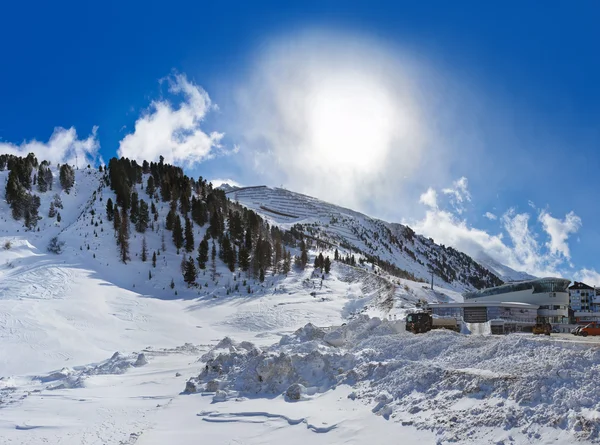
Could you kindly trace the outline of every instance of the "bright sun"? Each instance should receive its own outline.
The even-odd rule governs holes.
[[[370,172],[377,169],[385,159],[395,132],[393,127],[400,124],[396,121],[397,113],[392,102],[382,87],[367,79],[357,76],[335,77],[329,80],[322,81],[310,92],[306,109],[310,145],[313,153],[317,154],[324,163],[337,165],[345,170]]]

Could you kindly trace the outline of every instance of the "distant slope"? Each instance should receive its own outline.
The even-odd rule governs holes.
[[[500,263],[492,258],[484,252],[480,252],[476,257],[477,261],[489,270],[493,272],[505,282],[521,281],[526,280],[535,279],[536,277],[525,272],[520,272]]]
[[[333,247],[340,247],[364,256],[368,260],[375,258],[385,261],[418,280],[430,281],[433,272],[438,285],[457,291],[483,288],[501,284],[500,278],[465,254],[454,249],[436,244],[432,240],[416,234],[409,227],[372,218],[358,212],[321,201],[315,198],[283,189],[263,186],[238,188],[227,192],[229,198],[255,211],[275,224],[288,229],[294,227],[307,235]]]

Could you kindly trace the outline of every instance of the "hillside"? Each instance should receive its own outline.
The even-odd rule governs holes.
[[[258,332],[267,340],[277,332],[294,330],[308,322],[323,325],[339,324],[361,312],[377,315],[401,314],[420,300],[437,301],[462,297],[451,289],[433,291],[416,282],[395,277],[366,263],[353,265],[334,261],[330,273],[322,280],[322,273],[314,270],[313,263],[318,252],[334,258],[334,248],[311,243],[308,249],[308,266],[304,269],[293,267],[287,274],[277,273],[270,266],[262,283],[251,271],[245,272],[237,265],[233,273],[218,255],[215,260],[215,278],[209,266],[198,274],[196,286],[188,287],[182,274],[181,264],[184,257],[197,257],[197,248],[188,254],[183,247],[178,254],[172,239],[172,232],[164,228],[170,208],[170,203],[156,199],[157,218],[142,235],[130,225],[129,250],[130,260],[121,263],[117,233],[107,217],[106,205],[109,199],[116,203],[118,198],[107,183],[107,174],[91,167],[75,170],[75,182],[69,193],[61,188],[58,168],[50,166],[54,178],[52,189],[42,193],[32,186],[33,193],[40,197],[39,220],[35,228],[27,231],[22,220],[14,220],[5,198],[5,188],[0,188],[0,319],[5,353],[0,359],[0,374],[49,369],[74,360],[86,362],[95,361],[123,347],[138,349],[149,343],[174,347],[189,341],[203,323],[195,319],[199,311],[212,310],[212,318],[220,320],[212,324],[211,331],[240,332],[243,337],[254,337]],[[142,199],[148,200],[145,186],[150,175],[146,173],[131,189]],[[48,216],[48,210],[57,195],[62,203],[60,222]],[[207,222],[204,226],[194,225],[195,248],[211,227]],[[59,255],[48,253],[47,246],[54,236],[64,245]],[[141,259],[142,243],[145,238],[149,257],[144,263]],[[0,183],[7,183],[9,170],[0,171]],[[300,247],[286,246],[294,256],[300,256]],[[339,247],[340,255],[350,254],[349,250]],[[151,259],[154,252],[158,254],[155,268]]]
[[[315,198],[282,189],[262,186],[229,189],[225,192],[229,198],[253,210],[272,223],[288,229],[293,227],[327,245],[343,247],[364,257],[370,262],[379,260],[390,264],[397,269],[389,268],[389,272],[415,280],[430,282],[433,274],[435,283],[441,287],[460,291],[478,289],[501,284],[502,282],[497,276],[465,254],[450,247],[436,244],[433,240],[416,234],[408,227],[401,224],[389,223],[369,217],[360,213],[321,201]]]
[[[49,165],[41,167],[49,190],[41,191],[26,163],[19,166],[18,185],[12,170],[0,171],[0,252],[0,435],[3,443],[158,445],[166,443],[194,444],[200,439],[212,443],[384,443],[395,434],[408,443],[530,443],[535,440],[563,444],[599,438],[595,424],[600,408],[593,398],[595,387],[588,371],[599,364],[588,346],[515,336],[498,338],[436,332],[415,336],[404,331],[402,316],[421,301],[461,300],[458,290],[470,289],[493,276],[485,273],[470,258],[418,236],[403,226],[386,223],[306,197],[277,189],[237,190],[230,200],[201,179],[191,180],[175,167],[111,160],[110,172],[92,168],[70,169]],[[193,249],[187,253],[185,230],[176,237],[178,222],[189,217]],[[196,276],[182,273],[182,260],[187,257],[198,267]],[[426,282],[430,268],[443,266],[432,290]],[[207,260],[200,258],[202,242],[216,249],[206,247]],[[141,260],[144,240],[149,256]],[[331,261],[320,265],[320,256]]]

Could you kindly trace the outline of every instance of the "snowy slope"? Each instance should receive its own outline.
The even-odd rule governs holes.
[[[598,442],[600,411],[593,372],[600,364],[597,351],[586,344],[564,344],[553,339],[479,337],[433,332],[417,337],[406,333],[400,318],[418,302],[459,300],[463,285],[436,279],[433,291],[426,283],[397,278],[367,264],[354,267],[336,261],[325,280],[310,265],[317,251],[310,251],[309,268],[291,271],[287,276],[267,274],[264,284],[230,271],[219,261],[217,282],[202,274],[199,288],[187,289],[179,272],[182,254],[177,255],[168,231],[162,251],[162,223],[168,211],[167,203],[157,202],[161,223],[144,234],[150,252],[161,249],[156,268],[139,258],[143,236],[131,231],[131,262],[120,263],[112,225],[105,218],[105,203],[115,195],[104,185],[101,172],[85,169],[76,171],[76,184],[68,196],[55,181],[54,190],[41,195],[39,231],[25,231],[21,222],[13,221],[0,189],[0,444],[195,444],[200,440],[218,444],[388,443],[391,437],[401,437],[404,443],[572,443],[576,440]],[[337,245],[347,239],[342,254],[355,247],[386,249],[372,242],[377,233],[402,233],[403,229],[340,208],[333,217],[354,222],[323,224],[332,208],[307,199],[317,209],[299,219],[317,236]],[[435,251],[445,255],[447,251],[415,236],[414,248],[422,249],[421,262]],[[62,196],[61,223],[45,215],[55,192]],[[54,235],[65,243],[62,255],[50,254],[45,247]],[[285,395],[294,383],[302,383],[297,402]],[[284,226],[298,222],[282,220],[291,217],[274,214],[268,218]],[[424,273],[423,264],[402,259],[416,273]],[[207,228],[195,227],[197,243]],[[148,199],[138,185],[139,198]],[[323,254],[333,256],[333,246]],[[0,172],[2,183],[8,173]],[[185,393],[194,386],[197,393]]]
[[[496,275],[506,282],[520,281],[533,279],[537,278],[525,272],[520,272],[500,263],[492,258],[484,252],[480,252],[476,258],[477,261],[489,270],[493,271]]]
[[[392,224],[304,195],[277,188],[262,186],[240,188],[226,191],[228,197],[255,211],[273,223],[285,228],[300,224],[303,232],[322,241],[367,255],[377,257],[394,265],[417,279],[429,282],[433,271],[438,285],[444,288],[461,291],[496,285],[500,283],[497,277],[466,255],[453,249],[435,244],[433,240],[417,235],[409,228],[400,224]]]
[[[189,289],[183,281],[180,265],[183,254],[177,254],[170,237],[170,232],[165,231],[165,250],[158,255],[156,268],[140,259],[142,239],[146,239],[149,252],[162,250],[162,224],[169,209],[168,203],[156,202],[160,216],[154,230],[148,230],[143,236],[132,229],[130,240],[131,261],[126,265],[118,261],[118,252],[112,225],[106,218],[105,206],[109,197],[116,202],[114,194],[103,182],[103,174],[93,169],[76,170],[76,183],[70,195],[61,190],[56,171],[53,190],[41,194],[39,231],[25,231],[21,221],[14,221],[0,191],[0,333],[4,354],[0,355],[0,375],[48,370],[76,363],[80,364],[101,360],[118,349],[137,350],[148,345],[171,347],[202,338],[207,342],[226,333],[235,333],[242,338],[252,339],[259,334],[266,342],[283,332],[293,331],[308,322],[326,326],[340,323],[360,312],[383,315],[393,310],[395,305],[410,306],[422,299],[433,301],[443,298],[424,290],[407,291],[413,284],[405,280],[373,274],[368,267],[353,267],[338,263],[334,264],[331,275],[324,280],[309,267],[303,271],[294,269],[287,277],[268,275],[263,284],[238,272],[232,273],[218,260],[218,279],[214,283],[207,272],[198,277],[199,288]],[[63,201],[62,221],[47,217],[47,209],[57,192]],[[55,255],[46,251],[47,242],[55,236],[65,243],[63,254]],[[195,227],[196,240],[200,240],[207,227]],[[138,184],[139,199],[149,199]],[[206,311],[210,312],[210,326],[205,322]],[[4,183],[8,172],[0,172],[0,178]],[[175,284],[174,290],[169,287],[172,279]],[[8,242],[12,246],[8,249],[2,248]],[[246,293],[247,285],[253,294]]]

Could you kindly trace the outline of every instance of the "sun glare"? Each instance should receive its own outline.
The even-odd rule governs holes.
[[[336,164],[356,171],[370,171],[378,168],[385,158],[390,146],[394,123],[395,111],[393,105],[381,87],[367,79],[356,77],[343,78],[342,74],[340,77],[321,83],[309,97],[307,108],[308,118],[309,143],[324,162]]]

